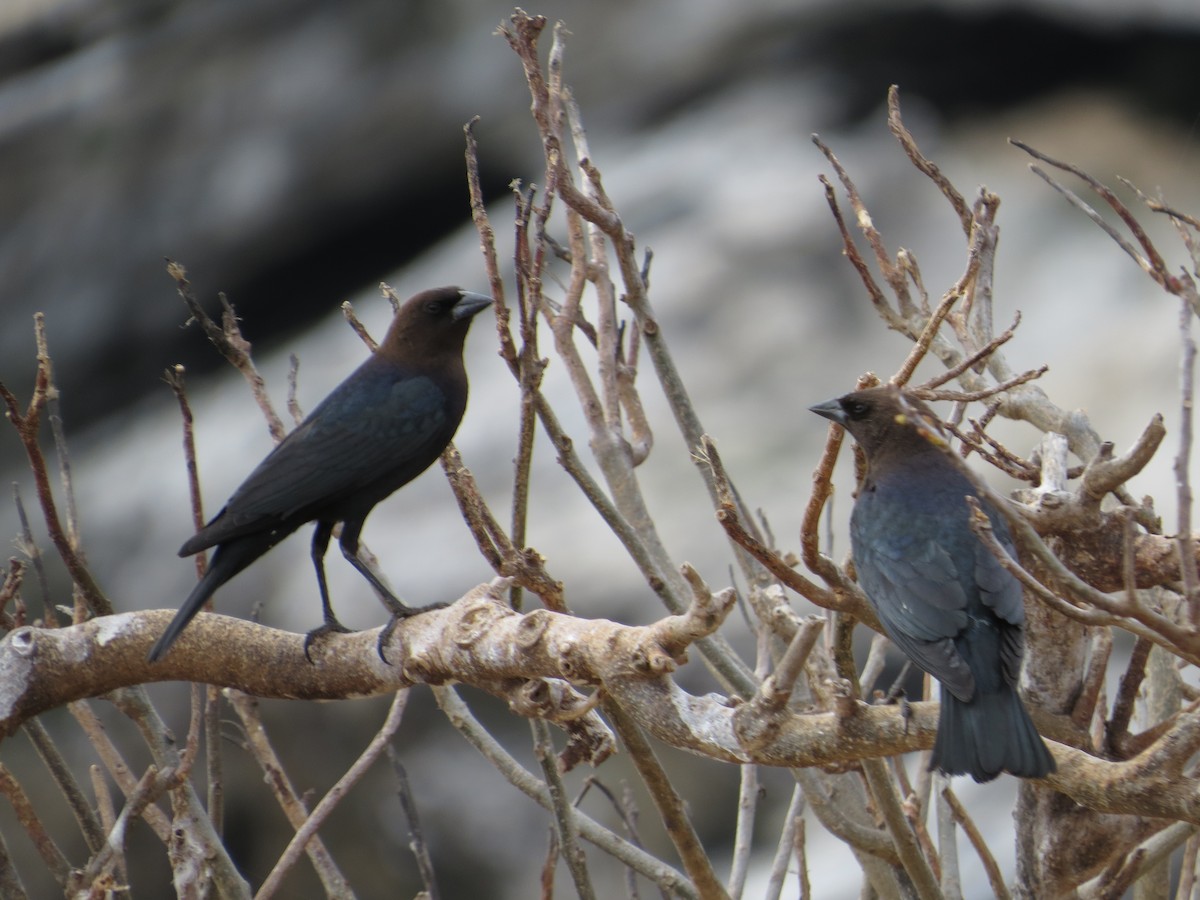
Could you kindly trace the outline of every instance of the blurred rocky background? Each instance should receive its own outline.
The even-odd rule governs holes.
[[[482,173],[505,253],[512,181],[540,180],[540,150],[518,61],[494,30],[512,8],[490,0],[171,2],[167,0],[7,0],[0,20],[0,380],[26,398],[34,367],[31,314],[44,311],[77,482],[85,544],[96,575],[121,610],[177,606],[194,571],[174,553],[191,528],[177,413],[160,373],[183,362],[195,400],[204,498],[210,515],[271,445],[249,393],[187,321],[162,259],[186,264],[199,298],[215,312],[219,290],[234,303],[280,409],[290,352],[300,356],[300,404],[310,409],[365,353],[338,310],[347,298],[378,334],[389,315],[374,286],[385,278],[403,295],[437,283],[486,288],[463,177],[463,124],[477,114]],[[569,25],[566,78],[574,87],[607,188],[630,229],[655,252],[651,295],[698,409],[749,502],[767,511],[782,547],[792,548],[824,426],[805,407],[847,389],[863,370],[890,375],[908,347],[878,323],[842,252],[815,175],[827,169],[808,136],[819,131],[854,175],[890,247],[911,248],[935,297],[963,271],[963,241],[953,214],[891,139],[884,116],[886,86],[899,83],[906,121],[925,150],[969,196],[982,183],[1002,195],[997,327],[1021,309],[1025,321],[1007,352],[1015,367],[1052,366],[1043,384],[1061,406],[1086,409],[1103,436],[1127,447],[1155,410],[1177,423],[1178,309],[1106,237],[1029,172],[1010,135],[1114,183],[1116,173],[1198,214],[1200,8],[1190,1],[1045,0],[908,3],[818,0],[555,3],[529,9]],[[427,695],[416,692],[400,741],[448,896],[528,897],[534,894],[549,823],[442,724]],[[529,535],[582,613],[645,622],[660,615],[652,596],[542,446]],[[454,598],[488,576],[436,468],[376,511],[364,534],[402,595],[416,602]],[[645,365],[642,380],[658,443],[643,476],[668,547],[718,585],[728,582],[726,546]],[[326,840],[367,898],[413,894],[416,876],[389,778],[381,771],[335,819]],[[472,402],[457,442],[486,495],[506,518],[517,398],[485,316],[469,341]],[[366,701],[332,706],[270,704],[268,711],[302,788],[324,791],[380,724],[383,706]],[[315,625],[318,607],[305,538],[295,537],[221,593],[220,608],[298,630]],[[250,879],[259,882],[287,839],[255,772],[231,743],[228,832]],[[737,773],[667,753],[702,788],[689,795],[703,837],[727,836]],[[331,589],[344,622],[365,628],[383,615],[350,567],[331,561]],[[812,856],[819,897],[855,889],[850,857]],[[963,794],[998,809],[983,825],[1004,857],[1010,783]],[[15,436],[0,429],[0,470],[35,504]],[[1141,486],[1172,515],[1169,449]],[[148,843],[141,896],[166,895],[169,873]],[[1185,259],[1165,221],[1149,227],[1176,266]],[[561,371],[551,368],[548,386],[574,431]],[[791,784],[782,772],[765,776],[771,801],[785,802]],[[0,747],[0,759],[13,766],[28,751],[20,736]],[[16,858],[27,852],[3,807],[0,824]],[[520,736],[525,724],[483,704],[483,714]],[[6,499],[0,533],[17,536],[16,516]],[[1013,449],[1027,451],[1037,435],[1013,428]],[[615,782],[627,776],[615,761],[598,774]],[[173,685],[160,690],[165,704],[186,699]],[[293,896],[313,890],[298,873]]]

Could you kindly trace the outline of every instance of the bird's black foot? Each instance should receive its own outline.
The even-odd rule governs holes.
[[[381,631],[377,643],[377,652],[381,660],[386,664],[391,665],[385,654],[385,647],[400,621],[433,610],[445,608],[450,604],[443,602],[439,602],[416,608],[410,607],[396,600],[396,605],[388,604],[392,611],[392,615],[389,621]]]
[[[313,663],[310,652],[311,646],[314,642],[333,633],[350,633],[351,629],[346,628],[335,617],[326,619],[323,625],[311,630],[306,634],[303,646],[305,655],[309,662]]]

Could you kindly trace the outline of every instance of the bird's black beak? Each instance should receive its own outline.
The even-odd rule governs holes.
[[[451,318],[456,322],[469,319],[491,305],[493,299],[489,296],[469,291],[462,290],[458,301],[451,310]]]
[[[841,425],[845,426],[846,422],[846,414],[840,403],[837,399],[834,399],[809,407],[810,411]]]

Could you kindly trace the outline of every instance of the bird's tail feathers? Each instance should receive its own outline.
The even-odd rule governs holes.
[[[246,548],[235,543],[221,546],[213,556],[205,574],[196,584],[162,635],[149,652],[147,659],[152,663],[161,659],[183,631],[218,588],[238,573],[257,557],[254,547]]]
[[[1005,684],[999,691],[976,694],[969,703],[960,700],[947,690],[942,691],[938,733],[931,760],[931,767],[950,775],[969,774],[978,782],[990,781],[1004,771],[1020,777],[1039,778],[1056,771],[1054,759],[1038,733],[1015,689]]]

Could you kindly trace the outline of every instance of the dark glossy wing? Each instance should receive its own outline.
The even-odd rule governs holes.
[[[1006,627],[1000,627],[1001,641],[1000,654],[1005,678],[1009,684],[1017,684],[1024,648],[1023,640],[1024,610],[1023,592],[1018,581],[981,542],[976,542],[974,576],[979,592],[980,601],[996,615]],[[1015,558],[1016,554],[1007,525],[999,514],[990,508],[985,507],[997,539],[1009,554]]]
[[[861,494],[853,513],[851,527],[853,550],[860,581],[890,638],[919,666],[940,680],[964,701],[972,696],[976,680],[960,651],[965,641],[979,660],[990,653],[999,661],[1005,680],[1014,685],[1019,675],[1023,646],[1024,607],[1021,586],[969,529],[966,495],[974,493],[968,481],[936,457],[928,457],[919,464],[893,469]],[[1001,516],[985,505],[998,541],[1011,551],[1010,532]],[[979,670],[986,681],[991,683],[996,664]]]
[[[979,588],[981,602],[1006,622],[1016,625],[1022,625],[1024,621],[1023,593],[1018,581],[979,540],[974,542],[975,554],[974,579]],[[989,507],[984,507],[998,541],[1014,559],[1016,555],[1007,525],[1000,514]]]
[[[365,366],[340,385],[257,466],[210,524],[187,543],[181,553],[192,553],[332,503],[393,474],[391,490],[420,473],[444,448],[448,429],[451,434],[459,422],[450,420],[457,410],[449,410],[444,393],[430,377],[383,377]]]
[[[873,495],[865,495],[858,500],[851,522],[852,549],[860,584],[875,609],[888,636],[917,666],[940,680],[956,694],[968,699],[974,693],[974,679],[967,665],[954,646],[954,639],[966,629],[968,598],[957,569],[949,553],[937,543],[935,536],[926,534],[908,517],[894,515]]]

